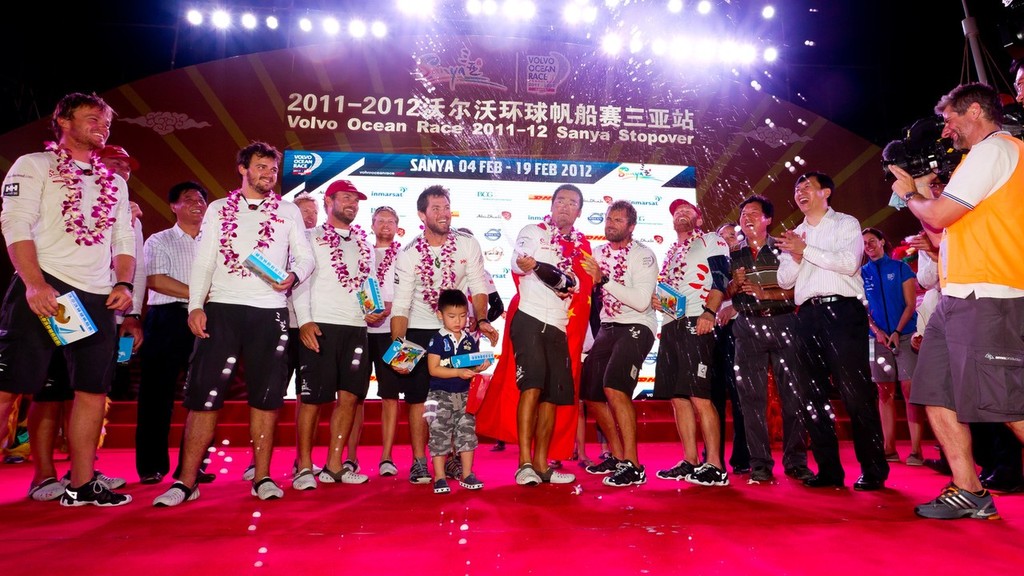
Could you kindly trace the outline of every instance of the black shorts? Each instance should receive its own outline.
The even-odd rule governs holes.
[[[515,353],[516,383],[520,391],[531,389],[541,389],[540,401],[561,405],[572,405],[575,401],[574,385],[566,333],[519,310],[513,317],[509,331]]]
[[[66,360],[62,353],[53,353],[43,388],[34,394],[32,398],[34,402],[62,402],[74,400],[74,392],[70,384]]]
[[[658,399],[685,398],[694,397],[706,399],[711,399],[711,368],[716,340],[714,331],[703,335],[696,335],[696,318],[681,318],[663,325],[655,372],[654,397]]]
[[[324,404],[332,402],[336,399],[338,391],[345,391],[354,395],[361,401],[365,399],[369,385],[370,364],[367,353],[367,341],[366,326],[362,327],[317,323],[322,335],[318,337],[320,352],[314,352],[302,344],[299,350],[300,363],[298,393],[303,404]]]
[[[421,404],[426,401],[429,390],[429,382],[430,378],[425,355],[417,364],[411,373],[407,375],[396,373],[401,390],[404,394],[404,399],[407,404]],[[407,329],[406,339],[420,345],[424,348],[428,348],[430,340],[439,332],[435,329]]]
[[[655,337],[649,328],[640,324],[624,324],[602,323],[596,338],[583,366],[582,375],[581,398],[588,401],[603,402],[607,401],[603,388],[610,388],[624,393],[632,398],[643,362],[653,346]]]
[[[44,273],[44,279],[60,294],[75,291],[97,328],[97,333],[72,343],[59,347],[54,343],[36,314],[31,311],[25,298],[25,284],[16,273],[12,279],[0,309],[0,390],[16,394],[34,394],[43,389],[54,353],[63,354],[68,368],[71,390],[106,395],[112,382],[116,359],[116,339],[117,328],[114,312],[106,307],[107,294],[97,294],[85,292]]]
[[[377,380],[378,396],[383,399],[398,400],[401,391],[401,384],[400,375],[393,370],[388,363],[383,361],[382,356],[393,342],[389,333],[367,333],[369,355],[373,364],[373,371]]]
[[[196,339],[186,380],[184,406],[190,410],[209,411],[221,409],[239,360],[244,362],[249,406],[262,410],[275,410],[281,408],[288,384],[287,361],[288,335],[288,308],[266,309],[234,304],[208,303],[205,307],[209,337]]]

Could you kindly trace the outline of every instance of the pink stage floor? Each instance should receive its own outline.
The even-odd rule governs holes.
[[[239,476],[249,459],[249,450],[229,446],[215,456],[211,471],[221,472],[216,482],[201,487],[201,499],[173,509],[154,509],[150,502],[170,484],[138,485],[131,450],[104,449],[98,465],[105,473],[127,477],[134,502],[118,509],[62,508],[56,502],[38,503],[26,499],[31,465],[0,465],[0,575],[97,574],[289,574],[310,573],[487,575],[492,574],[828,574],[1020,574],[1024,552],[1024,495],[996,495],[1001,521],[932,521],[915,518],[913,505],[933,498],[947,480],[927,468],[894,464],[886,490],[865,494],[846,489],[810,490],[785,477],[777,463],[775,485],[747,485],[745,476],[733,476],[730,487],[709,488],[656,479],[655,470],[673,465],[680,457],[677,443],[642,444],[641,458],[650,471],[647,485],[622,489],[603,486],[600,478],[581,473],[575,485],[526,487],[514,486],[515,448],[493,454],[485,444],[478,450],[476,471],[487,487],[476,493],[454,486],[450,495],[434,495],[428,486],[408,483],[408,447],[395,451],[401,474],[390,479],[377,476],[378,446],[360,448],[359,457],[370,482],[361,486],[330,485],[302,493],[290,489],[291,450],[277,450],[273,466],[275,477],[286,488],[283,500],[260,503]],[[842,444],[848,487],[858,476],[851,444]],[[317,448],[317,461],[322,461],[325,448]],[[578,471],[575,463],[566,462],[567,470]]]

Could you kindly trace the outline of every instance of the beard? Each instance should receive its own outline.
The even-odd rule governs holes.
[[[332,211],[332,216],[347,226],[350,226],[354,220],[354,217],[349,217],[345,210],[340,210],[336,209]]]
[[[629,232],[626,230],[617,231],[607,230],[605,234],[606,238],[609,242],[614,242],[619,243],[625,241],[629,236]]]
[[[441,235],[443,236],[448,234],[450,230],[450,222],[444,224],[440,224],[436,222],[427,221],[425,225],[428,230],[437,235]]]

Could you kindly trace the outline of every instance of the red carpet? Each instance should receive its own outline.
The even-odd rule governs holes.
[[[434,495],[428,487],[407,483],[409,448],[397,450],[400,476],[380,479],[375,469],[380,447],[362,447],[358,454],[371,483],[359,486],[322,485],[313,492],[296,492],[289,485],[292,450],[278,450],[272,468],[287,492],[283,500],[259,503],[239,476],[250,458],[246,449],[229,448],[215,457],[211,471],[224,471],[213,484],[201,486],[202,498],[173,509],[153,509],[150,502],[169,485],[145,486],[136,483],[131,450],[104,449],[98,465],[105,473],[127,477],[134,502],[118,509],[62,508],[56,503],[34,503],[25,497],[31,476],[31,465],[0,465],[0,574],[190,574],[279,574],[312,573],[485,575],[490,574],[841,574],[948,573],[1019,574],[1024,551],[1024,494],[996,497],[1002,521],[929,521],[915,518],[912,506],[935,496],[946,480],[929,469],[895,464],[886,490],[870,494],[846,489],[809,490],[780,474],[776,485],[746,485],[746,476],[732,476],[732,487],[708,488],[656,479],[653,472],[679,460],[678,444],[642,444],[641,457],[650,470],[648,485],[624,489],[602,486],[600,478],[581,473],[575,486],[517,487],[511,479],[516,463],[516,449],[493,454],[485,444],[477,451],[477,473],[486,484],[484,491],[469,492],[454,486],[450,495]],[[848,486],[856,478],[852,445],[843,443]],[[325,448],[318,448],[314,456],[322,462]],[[575,462],[566,462],[566,469],[578,471]]]

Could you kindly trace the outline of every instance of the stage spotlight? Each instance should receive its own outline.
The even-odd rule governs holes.
[[[536,14],[536,4],[531,0],[520,0],[517,2],[519,17],[525,21],[532,20]]]
[[[582,10],[579,4],[572,2],[565,6],[563,13],[563,17],[568,24],[578,24],[582,19]]]
[[[610,55],[615,55],[619,53],[622,47],[622,41],[620,37],[614,33],[610,33],[605,35],[602,41],[602,47],[605,52]]]
[[[757,49],[752,45],[748,44],[744,44],[739,47],[738,59],[742,63],[747,64],[751,64],[757,59]]]
[[[467,0],[466,5],[466,9],[467,13],[474,16],[479,15],[482,11],[482,6],[480,0]]]
[[[434,0],[397,0],[397,6],[400,11],[409,15],[421,17],[428,17],[433,15],[434,11]]]
[[[663,55],[667,52],[668,46],[666,41],[660,38],[652,41],[651,48],[652,52],[656,55]]]
[[[276,16],[270,15],[265,20],[265,24],[268,29],[275,30],[279,27],[279,21]]]
[[[241,23],[244,28],[251,30],[255,28],[257,24],[257,20],[255,15],[251,13],[244,13],[241,18]]]
[[[762,85],[758,82],[755,80],[751,80],[750,85],[754,90],[759,91],[762,89]]]
[[[706,0],[701,0],[697,6],[697,10],[699,14],[705,15],[710,13],[712,6],[710,1]]]
[[[702,62],[710,62],[716,59],[720,50],[719,44],[714,39],[706,38],[698,41],[694,52],[695,57]]]
[[[643,42],[642,38],[638,35],[634,35],[630,40],[629,49],[632,54],[635,54],[641,51],[643,47]]]
[[[364,21],[358,20],[352,20],[349,25],[348,30],[350,35],[355,38],[364,38],[367,32],[367,27]]]
[[[772,19],[775,15],[775,8],[771,5],[766,5],[762,10],[761,14],[764,19]]]
[[[694,50],[693,43],[686,38],[682,37],[677,37],[672,40],[670,48],[670,53],[672,57],[678,60],[685,60],[691,58]]]
[[[775,62],[777,59],[779,54],[777,49],[773,47],[769,47],[764,50],[762,58],[766,62]]]
[[[482,7],[482,13],[488,16],[492,16],[497,13],[498,7],[496,0],[483,0]]]
[[[382,38],[386,36],[387,32],[387,28],[386,24],[381,21],[374,21],[371,25],[370,30],[372,35],[376,38]]]
[[[719,59],[725,63],[732,63],[739,60],[740,46],[733,41],[729,40],[720,43],[717,53]]]
[[[304,32],[311,32],[313,25],[311,20],[307,17],[304,17],[299,20],[299,28]]]
[[[204,19],[202,14],[199,10],[193,9],[189,9],[186,15],[187,21],[191,24],[197,26],[202,24]]]
[[[673,13],[680,13],[683,7],[683,3],[682,0],[669,0],[667,6],[668,10]]]
[[[325,17],[322,22],[322,28],[325,33],[329,35],[333,36],[338,34],[340,30],[340,23],[336,18],[332,17]]]
[[[226,10],[215,10],[211,16],[211,21],[214,26],[219,29],[227,29],[231,24],[231,16]]]
[[[582,14],[583,21],[588,23],[592,23],[596,20],[597,14],[597,8],[592,5],[587,5],[583,7]]]

